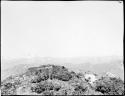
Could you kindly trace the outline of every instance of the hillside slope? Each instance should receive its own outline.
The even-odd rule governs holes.
[[[66,67],[57,65],[47,64],[48,65],[43,65],[36,67],[30,67],[26,68],[25,72],[20,73],[16,75],[10,76],[3,80],[2,79],[1,86],[1,94],[4,95],[108,95],[106,94],[113,95],[123,95],[124,93],[124,83],[121,79],[116,77],[112,77],[105,75],[98,77],[98,75],[95,75],[92,73],[76,73],[73,71],[69,71]],[[90,82],[94,76],[95,78],[97,77],[99,78],[91,83]],[[89,78],[85,76],[90,76]],[[86,75],[86,74],[90,74],[91,75]],[[108,91],[107,89],[108,87]],[[92,75],[92,78],[91,77]],[[106,82],[108,83],[105,83]]]

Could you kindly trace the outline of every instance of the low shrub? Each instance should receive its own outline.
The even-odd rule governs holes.
[[[50,82],[44,81],[46,82],[43,82],[39,83],[34,86],[31,87],[32,92],[38,93],[39,94],[43,92],[48,90],[49,91],[54,89],[54,85]]]
[[[45,91],[45,87],[41,85],[38,84],[38,85],[31,87],[31,91],[36,93],[39,94],[40,94]]]
[[[11,95],[16,94],[16,87],[11,83],[5,83],[1,88],[1,95]]]
[[[97,81],[96,80],[96,85],[95,90],[107,95],[123,95],[124,93],[124,82],[119,78],[104,77],[103,77],[102,78]]]
[[[70,72],[68,72],[68,70],[64,67],[62,67],[54,66],[52,70],[51,79],[56,79],[64,81],[68,81],[72,78],[72,74],[71,76]]]

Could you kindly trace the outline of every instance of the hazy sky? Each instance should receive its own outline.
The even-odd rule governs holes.
[[[69,1],[71,2],[57,1],[52,2],[28,1],[1,1],[1,53],[1,57],[5,59],[11,58],[32,57],[38,56],[45,57],[66,57],[89,56],[98,56],[117,55],[122,56],[123,52],[123,3],[119,3],[118,1],[108,1],[110,2],[104,1],[99,2],[97,1]]]

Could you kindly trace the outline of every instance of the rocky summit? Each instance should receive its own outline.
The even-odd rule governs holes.
[[[116,78],[113,76],[104,75],[106,76],[100,76],[98,79],[98,74],[82,73],[77,73],[73,71],[70,71],[66,68],[67,67],[49,64],[47,65],[42,65],[38,67],[31,67],[29,68],[24,72],[17,75],[13,75],[8,77],[1,82],[1,95],[123,95],[124,93],[124,83],[120,78]]]

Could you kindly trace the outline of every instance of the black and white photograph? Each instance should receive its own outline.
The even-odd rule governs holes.
[[[74,1],[16,1],[2,0],[1,3],[1,68],[1,87],[0,94],[3,95],[124,95],[125,91],[124,90],[124,58],[123,49],[124,51],[124,17],[123,2],[122,0],[110,1],[97,0],[97,1],[92,0]]]

